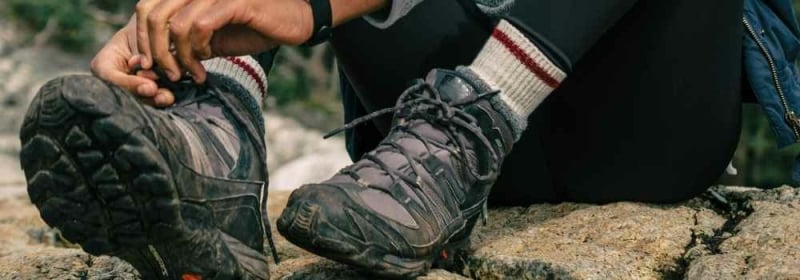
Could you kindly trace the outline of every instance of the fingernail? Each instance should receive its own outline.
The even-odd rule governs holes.
[[[144,85],[140,85],[137,90],[140,95],[148,96],[152,96],[157,89],[156,87],[150,84],[142,84]]]
[[[172,71],[168,71],[167,74],[169,76],[170,80],[174,82],[174,81],[178,81],[180,78],[180,74],[178,74]]]
[[[150,69],[152,66],[151,61],[150,63],[150,58],[147,56],[142,56],[141,63],[140,63],[142,68],[146,69]]]
[[[155,97],[154,100],[155,105],[159,107],[165,107],[167,106],[166,101],[167,101],[165,96],[162,94]]]

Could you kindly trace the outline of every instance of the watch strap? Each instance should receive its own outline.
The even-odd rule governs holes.
[[[314,29],[311,38],[301,45],[305,46],[313,46],[329,40],[332,34],[332,12],[330,0],[309,0],[312,12]]]

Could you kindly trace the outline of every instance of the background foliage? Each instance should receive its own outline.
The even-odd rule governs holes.
[[[29,36],[27,43],[32,45],[55,44],[67,51],[81,53],[93,53],[117,29],[126,23],[137,0],[5,0],[0,3],[0,16],[18,22]],[[333,57],[328,46],[320,46],[310,49],[284,48],[280,51],[276,64],[270,75],[270,98],[267,105],[273,109],[292,112],[306,124],[326,129],[338,125],[341,119],[341,109],[338,103],[338,84]],[[771,187],[791,182],[789,172],[795,156],[800,149],[794,148],[782,151],[776,150],[773,133],[758,106],[745,104],[743,108],[744,112],[743,127],[739,147],[733,162],[739,170],[739,176],[724,178],[725,183]],[[796,9],[800,8],[800,0],[794,0]]]
[[[41,40],[56,44],[69,51],[76,52],[86,51],[96,45],[98,39],[95,32],[98,27],[118,28],[125,22],[137,0],[36,0],[6,0],[4,10],[7,16],[22,23],[33,32],[34,30]]]

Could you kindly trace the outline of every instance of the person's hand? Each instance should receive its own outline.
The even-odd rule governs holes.
[[[141,71],[137,73],[133,73],[140,64],[142,57],[137,50],[135,27],[135,18],[128,25],[117,32],[95,56],[91,62],[90,68],[95,75],[100,78],[122,88],[143,98],[145,102],[157,106],[167,106],[173,103],[174,99],[171,93],[164,89],[158,89],[155,75],[149,71]]]
[[[217,56],[249,54],[268,50],[279,44],[297,45],[306,41],[312,35],[313,19],[309,3],[305,0],[141,0],[137,6],[137,29],[138,49],[144,56],[141,62],[143,68],[149,69],[156,64],[163,69],[170,79],[175,81],[181,78],[184,69],[190,73],[197,82],[204,82],[206,73],[199,61]]]

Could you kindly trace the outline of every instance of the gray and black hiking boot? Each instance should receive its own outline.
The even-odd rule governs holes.
[[[205,87],[185,82],[170,85],[178,104],[165,110],[143,105],[131,94],[91,76],[65,76],[48,82],[33,100],[21,130],[21,163],[27,178],[29,195],[46,223],[59,230],[66,240],[79,244],[89,254],[118,256],[132,264],[144,279],[269,279],[268,264],[264,249],[264,236],[268,234],[265,207],[267,174],[262,114],[246,108],[252,107],[244,89],[212,76]]]
[[[497,93],[481,93],[457,72],[445,70],[433,70],[425,82],[420,81],[403,94],[395,107],[379,111],[347,124],[346,129],[382,114],[394,111],[393,128],[377,148],[324,183],[303,186],[292,194],[286,208],[277,222],[279,232],[294,244],[321,256],[356,266],[383,277],[414,277],[424,274],[440,256],[446,256],[448,252],[468,246],[470,233],[485,205],[491,186],[495,181],[503,159],[513,144],[512,132],[503,116],[492,107],[489,98]]]

